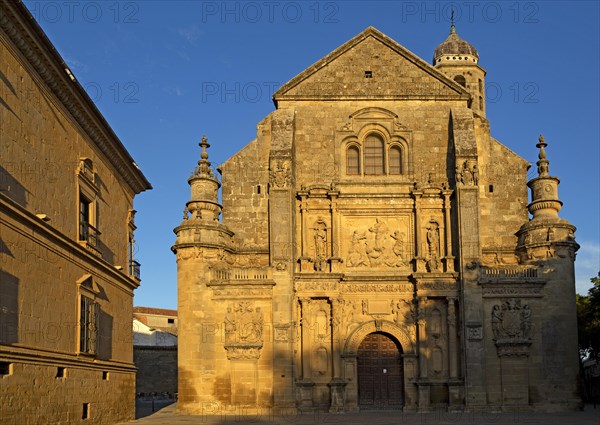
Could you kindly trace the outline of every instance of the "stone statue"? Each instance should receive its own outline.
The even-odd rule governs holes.
[[[314,238],[315,250],[314,265],[315,271],[324,271],[327,257],[327,232],[326,225],[323,221],[319,221],[315,224],[314,231]]]
[[[521,311],[521,325],[522,337],[525,338],[529,338],[530,336],[531,324],[531,311],[528,305],[525,305]]]
[[[464,184],[463,174],[461,165],[457,164],[455,168],[455,177],[457,185],[461,185]]]
[[[438,227],[437,223],[432,223],[427,229],[428,258],[427,265],[430,271],[438,271],[440,267],[441,263],[439,259],[439,254],[440,250],[439,239]]]
[[[363,231],[362,233],[357,230],[353,233],[351,245],[348,252],[348,260],[347,258],[348,267],[359,267],[368,265],[368,257],[366,251],[366,236]]]
[[[473,184],[476,186],[480,183],[478,182],[479,178],[479,173],[477,163],[473,164],[472,172]]]
[[[225,340],[226,343],[230,343],[235,342],[236,323],[235,318],[232,312],[232,308],[227,306],[227,313],[224,320]]]
[[[370,261],[371,266],[376,266],[382,263],[383,259],[384,250],[384,246],[382,242],[383,237],[387,234],[387,229],[384,223],[378,218],[376,218],[376,223],[372,227],[367,230],[374,234],[374,241],[373,246],[368,246],[366,252]]]
[[[502,319],[501,313],[499,305],[494,305],[492,311],[492,320],[491,320],[493,335],[494,335],[494,339],[498,339],[498,338],[500,334],[500,327]]]

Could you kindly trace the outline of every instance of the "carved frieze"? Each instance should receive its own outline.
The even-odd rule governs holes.
[[[368,283],[343,283],[343,281],[340,285],[340,292],[345,293],[361,293],[384,292],[393,292],[391,293],[403,292],[412,293],[414,289],[413,284],[409,283],[378,284]]]
[[[297,281],[295,284],[295,288],[296,292],[301,292],[324,291],[337,291],[340,284],[336,281],[310,281],[312,282]]]
[[[260,352],[262,345],[258,346],[256,345],[254,346],[249,344],[245,345],[234,344],[232,345],[226,345],[225,348],[227,355],[228,360],[257,360],[260,356]]]
[[[459,288],[456,282],[440,281],[432,281],[430,282],[422,282],[417,284],[418,290],[424,290],[445,291],[455,291]]]
[[[272,296],[272,286],[238,285],[210,285],[213,290],[213,299],[270,299]]]
[[[486,284],[482,286],[482,296],[486,298],[512,297],[527,298],[539,298],[543,297],[543,284],[524,284],[514,283],[510,284]]]

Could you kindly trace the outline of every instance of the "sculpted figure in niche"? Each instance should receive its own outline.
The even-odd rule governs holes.
[[[473,180],[472,169],[467,165],[469,164],[465,162],[463,166],[463,179],[465,186],[469,186],[473,185]]]
[[[352,239],[351,245],[349,249],[347,262],[349,267],[359,267],[368,265],[368,257],[366,251],[366,235],[362,232],[355,230],[353,234]]]
[[[521,311],[521,325],[522,337],[525,338],[529,338],[530,336],[531,324],[531,311],[528,305],[525,305]]]
[[[479,175],[478,167],[476,163],[474,165],[473,163],[472,172],[473,183],[476,187],[478,185]]]
[[[463,174],[462,169],[463,168],[461,165],[457,164],[455,168],[455,177],[457,185],[457,187],[460,183],[460,185],[464,184]]]
[[[433,222],[428,226],[427,231],[428,257],[427,264],[429,271],[438,271],[440,267],[441,263],[439,257],[439,228],[437,223]]]
[[[491,321],[493,334],[494,336],[494,340],[498,338],[500,334],[500,327],[502,319],[500,308],[500,306],[496,305],[494,305],[492,311],[492,319]]]
[[[235,342],[236,323],[235,318],[232,312],[232,308],[227,306],[227,313],[224,320],[225,340],[226,343],[230,343]]]
[[[325,223],[321,220],[315,223],[314,232],[314,238],[315,252],[314,265],[315,271],[324,271],[325,269],[327,257],[327,228]]]
[[[262,313],[260,307],[256,307],[252,320],[253,335],[256,341],[262,341],[263,324],[264,322]]]

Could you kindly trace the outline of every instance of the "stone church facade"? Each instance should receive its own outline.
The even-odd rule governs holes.
[[[578,369],[574,283],[575,227],[559,216],[558,178],[551,176],[543,136],[538,143],[537,177],[527,181],[528,162],[492,138],[485,112],[484,71],[479,65],[478,52],[453,31],[435,51],[433,67],[375,29],[370,27],[282,86],[274,95],[276,109],[257,125],[257,137],[218,169],[220,181],[208,162],[208,139],[201,139],[201,158],[189,181],[191,191],[173,250],[177,257],[179,302],[179,407],[187,413],[233,412],[237,409],[293,409],[337,412],[387,408],[407,411],[527,408],[537,410],[573,408],[578,405],[577,381]],[[222,205],[217,195],[222,184]]]

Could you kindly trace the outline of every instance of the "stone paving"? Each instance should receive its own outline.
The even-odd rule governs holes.
[[[289,424],[298,425],[336,424],[345,425],[357,424],[380,425],[394,425],[398,424],[415,425],[439,425],[456,424],[481,425],[489,424],[498,425],[534,424],[549,425],[600,425],[600,407],[587,406],[583,411],[547,413],[535,413],[520,411],[498,413],[488,412],[451,413],[447,412],[415,413],[406,413],[394,411],[363,412],[344,414],[330,414],[321,412],[299,415],[215,415],[193,416],[177,414],[176,405],[171,405],[151,415],[137,420],[124,423],[119,425],[179,425],[198,424],[219,425],[250,424],[264,425],[268,424],[285,425]]]

